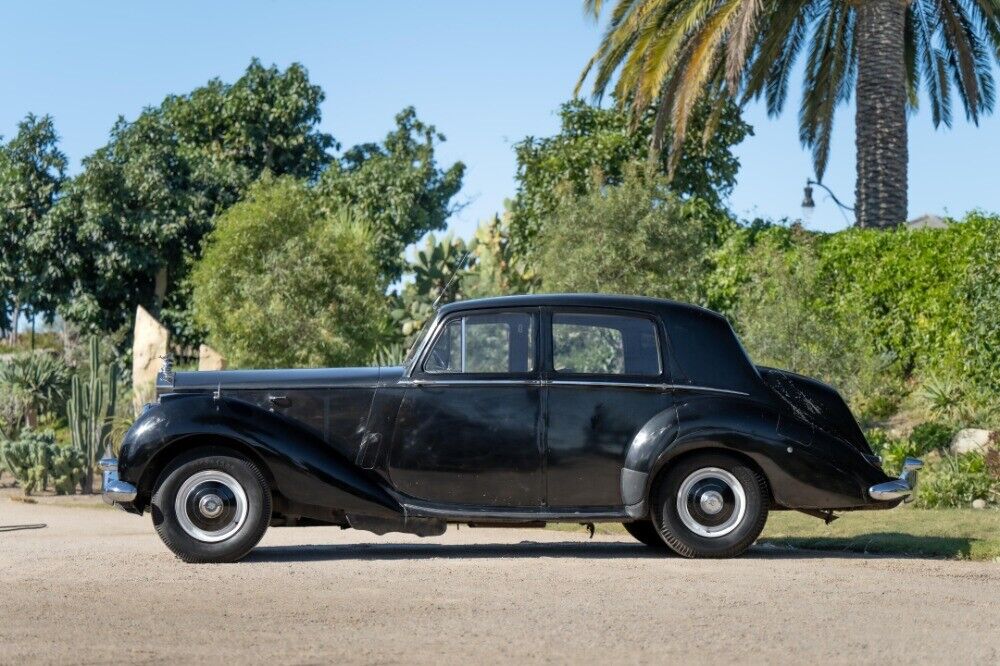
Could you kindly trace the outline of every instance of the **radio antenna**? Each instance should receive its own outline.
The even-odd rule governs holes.
[[[450,289],[460,273],[464,268],[467,261],[471,253],[471,250],[467,250],[462,257],[448,282],[441,290],[432,304],[432,309],[436,310],[439,302]]]

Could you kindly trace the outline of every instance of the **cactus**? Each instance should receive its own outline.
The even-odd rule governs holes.
[[[71,433],[73,447],[83,455],[84,467],[82,471],[81,488],[84,493],[91,493],[94,468],[101,454],[110,430],[112,417],[115,412],[117,388],[117,372],[113,364],[103,370],[100,363],[98,338],[92,337],[90,341],[90,364],[86,381],[82,381],[79,372],[73,376],[71,384],[71,394],[67,406],[67,412]]]
[[[49,462],[49,476],[57,494],[74,494],[78,482],[82,479],[86,469],[84,457],[80,451],[70,447],[60,446],[52,446]]]
[[[48,483],[51,460],[55,449],[54,436],[51,432],[40,433],[29,429],[22,432],[20,439],[0,443],[0,457],[6,467],[21,485],[24,495],[29,495],[36,490],[44,490]]]

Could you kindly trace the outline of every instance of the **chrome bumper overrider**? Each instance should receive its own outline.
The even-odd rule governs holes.
[[[99,464],[103,472],[103,479],[102,488],[104,501],[109,504],[114,504],[120,502],[131,502],[136,498],[137,492],[136,487],[129,483],[120,480],[118,474],[118,460],[115,458],[105,458],[100,460]]]
[[[894,500],[904,497],[907,502],[913,500],[912,496],[917,484],[917,471],[922,468],[923,464],[920,460],[908,457],[905,460],[900,477],[891,481],[877,484],[869,488],[869,495],[876,500]]]

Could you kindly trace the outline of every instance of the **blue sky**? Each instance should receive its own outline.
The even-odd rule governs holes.
[[[462,159],[469,169],[460,199],[467,204],[450,222],[464,236],[515,192],[513,144],[528,135],[542,136],[557,131],[556,107],[570,96],[578,73],[600,38],[600,27],[582,15],[580,0],[510,0],[496,3],[465,0],[381,1],[350,2],[312,0],[188,2],[43,2],[9,4],[4,11],[5,37],[0,43],[0,133],[9,136],[24,113],[52,114],[75,170],[81,158],[106,141],[108,131],[118,114],[134,118],[144,105],[156,104],[168,93],[184,93],[215,76],[234,81],[253,57],[282,66],[301,61],[325,91],[323,126],[345,146],[381,138],[391,126],[394,113],[412,103],[423,120],[434,123],[449,138],[439,151],[442,163]],[[1000,211],[1000,193],[991,176],[1000,146],[997,117],[986,117],[978,128],[961,120],[954,129],[934,131],[928,114],[917,114],[910,122],[910,215],[929,212],[959,215],[972,207]],[[810,157],[797,143],[796,90],[783,117],[771,121],[760,107],[750,106],[744,115],[756,132],[736,150],[743,165],[729,204],[739,216],[799,217],[803,182],[811,174]],[[853,107],[841,107],[826,182],[843,200],[853,200],[854,174]],[[815,229],[834,230],[848,225],[842,214],[818,191],[818,208],[807,224]]]

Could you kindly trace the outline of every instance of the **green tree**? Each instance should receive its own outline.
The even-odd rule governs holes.
[[[50,116],[37,117],[30,114],[19,123],[17,135],[0,149],[0,331],[8,333],[10,344],[16,344],[19,318],[26,313],[33,317],[37,314],[52,315],[57,305],[47,257],[36,250],[35,236],[40,233],[43,221],[58,198],[65,181],[66,158],[58,148],[58,138]]]
[[[603,187],[621,183],[627,172],[633,172],[641,165],[658,175],[668,173],[669,151],[663,151],[648,165],[650,141],[654,135],[655,114],[651,111],[644,114],[634,124],[628,113],[618,108],[602,108],[575,99],[560,107],[561,127],[559,133],[545,138],[528,137],[516,145],[518,191],[512,206],[512,230],[516,244],[527,246],[540,231],[559,200],[558,194],[582,195]],[[671,189],[683,197],[697,197],[713,205],[720,205],[735,184],[740,162],[731,151],[752,129],[741,120],[736,104],[726,103],[718,109],[719,117],[711,118],[712,108],[704,103],[693,122],[695,131],[689,132],[680,150],[682,155],[671,183]],[[703,132],[708,123],[714,123],[715,129],[708,141],[703,140]]]
[[[549,220],[534,257],[534,268],[544,292],[589,292],[640,295],[700,303],[705,301],[703,282],[710,268],[707,258],[711,249],[717,245],[720,232],[732,223],[715,209],[700,200],[680,201],[662,179],[650,181],[631,176],[621,184],[582,196],[565,198]]]
[[[452,199],[460,189],[465,167],[460,161],[445,169],[439,167],[435,158],[435,146],[446,139],[435,128],[420,121],[411,106],[396,115],[396,127],[381,144],[371,143],[360,144],[350,149],[324,173],[317,186],[333,211],[348,206],[364,219],[370,221],[377,245],[377,257],[382,270],[391,281],[398,279],[404,270],[403,250],[420,239],[428,232],[444,228],[447,218],[455,209]]]
[[[61,266],[62,289],[70,295],[62,313],[70,320],[95,329],[114,330],[130,320],[138,303],[159,313],[182,339],[198,339],[188,315],[189,288],[185,277],[200,252],[202,238],[212,229],[215,216],[238,200],[247,187],[264,172],[314,179],[331,158],[327,151],[336,146],[332,137],[318,130],[323,91],[310,83],[304,67],[294,64],[283,71],[253,61],[240,79],[229,85],[216,79],[186,95],[167,97],[160,106],[148,108],[134,121],[119,120],[112,129],[109,143],[84,160],[82,173],[75,178],[54,211],[40,244],[52,265]]]
[[[385,280],[373,258],[376,246],[369,226],[346,209],[334,212],[325,211],[314,192],[305,182],[286,177],[278,179],[266,178],[251,188],[244,199],[226,211],[220,218],[192,275],[195,319],[209,332],[209,341],[236,367],[313,367],[367,364],[388,333],[388,310]]]
[[[636,120],[655,107],[659,127],[672,126],[675,147],[685,139],[700,101],[723,105],[727,99],[765,99],[769,113],[776,116],[784,108],[790,75],[800,55],[805,52],[803,91],[799,114],[801,142],[812,150],[817,179],[822,180],[828,159],[835,108],[856,94],[856,140],[857,154],[856,221],[860,227],[889,227],[905,221],[907,213],[907,110],[917,108],[921,86],[929,101],[934,125],[950,125],[953,87],[969,119],[975,121],[994,106],[994,65],[1000,53],[1000,3],[970,0],[722,0],[616,0],[602,42],[581,75],[578,89],[592,70],[597,96],[612,88],[619,103],[630,108]],[[583,0],[587,11],[598,17],[605,0]],[[671,160],[675,166],[681,155],[675,150]]]

